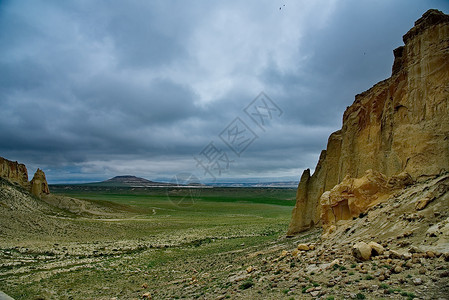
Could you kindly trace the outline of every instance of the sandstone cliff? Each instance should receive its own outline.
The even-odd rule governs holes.
[[[38,168],[31,182],[28,182],[28,174],[26,166],[16,161],[14,162],[1,157],[0,158],[0,177],[6,179],[11,182],[18,184],[27,190],[28,190],[35,196],[40,198],[44,194],[48,194],[50,193],[47,181],[46,180],[45,173]]]
[[[0,177],[7,179],[12,182],[17,183],[25,187],[28,183],[28,176],[27,169],[25,165],[17,162],[10,161],[1,157],[0,158]]]
[[[416,22],[414,27],[402,37],[405,45],[394,50],[395,59],[391,77],[377,84],[370,89],[356,96],[353,104],[347,108],[344,114],[342,129],[332,134],[329,138],[327,149],[323,150],[313,176],[309,170],[304,171],[298,186],[297,199],[288,232],[289,235],[303,231],[321,222],[322,208],[320,204],[321,195],[343,181],[344,178],[359,178],[369,169],[389,177],[401,173],[408,174],[415,180],[421,180],[449,169],[449,16],[437,10],[429,10]]]

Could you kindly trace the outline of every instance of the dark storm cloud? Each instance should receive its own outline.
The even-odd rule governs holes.
[[[285,7],[279,11],[280,2],[267,1],[227,2],[195,1],[66,1],[0,2],[0,156],[26,163],[32,168],[43,167],[50,182],[104,179],[111,176],[127,173],[152,178],[168,178],[179,172],[193,172],[203,175],[193,159],[211,140],[228,152],[218,135],[235,117],[243,117],[249,126],[254,126],[242,110],[263,90],[283,109],[283,116],[273,120],[265,132],[255,127],[258,138],[240,157],[233,157],[234,162],[225,176],[234,178],[257,177],[298,179],[303,168],[313,168],[331,132],[340,128],[344,108],[352,103],[354,96],[389,76],[393,59],[392,50],[402,44],[401,37],[428,8],[436,8],[449,12],[449,4],[445,1],[284,1]]]

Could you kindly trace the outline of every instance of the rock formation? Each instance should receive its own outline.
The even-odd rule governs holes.
[[[45,173],[41,170],[38,168],[31,181],[31,193],[36,196],[40,198],[41,198],[43,194],[48,194],[50,193],[47,181],[46,180]]]
[[[389,179],[384,175],[371,169],[366,171],[365,175],[360,178],[355,178],[345,177],[343,181],[330,190],[323,193],[320,198],[321,215],[320,220],[323,227],[326,231],[340,220],[349,220],[362,214],[370,208],[392,196],[395,191],[413,183],[413,181],[408,173],[402,173]]]
[[[344,190],[345,186],[362,176],[368,170],[384,174],[377,178],[382,181],[389,177],[402,173],[416,181],[449,170],[449,20],[449,16],[437,10],[429,10],[416,22],[414,27],[402,37],[405,45],[394,50],[395,57],[391,77],[375,85],[370,89],[356,96],[353,104],[344,112],[342,129],[335,132],[329,137],[327,149],[322,151],[313,176],[309,170],[305,170],[298,186],[296,206],[293,211],[288,233],[290,235],[303,231],[321,222],[322,208],[320,204],[321,195],[346,179],[346,183],[336,189]],[[344,205],[333,203],[329,205],[341,205],[343,217],[348,217]],[[385,191],[382,183],[378,186],[383,193],[390,193]]]
[[[28,176],[27,169],[25,165],[17,162],[10,161],[1,157],[0,158],[0,177],[7,179],[12,182],[20,185],[26,187],[28,183]]]
[[[0,177],[4,178],[10,181],[10,182],[18,184],[27,190],[28,190],[34,195],[40,198],[44,194],[50,194],[48,184],[46,180],[45,173],[38,168],[31,182],[28,182],[28,175],[26,166],[16,161],[14,162],[1,157],[0,158]]]

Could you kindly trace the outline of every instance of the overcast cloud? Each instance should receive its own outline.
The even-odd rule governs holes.
[[[314,167],[330,133],[340,128],[343,110],[353,102],[354,96],[390,76],[394,49],[402,44],[402,37],[428,8],[437,8],[449,14],[449,3],[445,1],[398,0],[394,1],[327,0],[307,1],[56,1],[0,1],[0,156],[25,163],[31,176],[37,167],[43,168],[50,183],[103,180],[116,175],[131,174],[154,180],[168,179],[180,172],[193,172],[204,182],[212,179],[194,160],[210,142],[227,154],[232,163],[217,179],[221,180],[249,178],[253,180],[298,180],[303,169]],[[259,137],[238,157],[224,144],[219,135],[236,117],[240,117]],[[283,111],[282,116],[274,115],[263,131],[242,110],[263,90]]]

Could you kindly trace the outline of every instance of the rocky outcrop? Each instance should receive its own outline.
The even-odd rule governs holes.
[[[4,178],[13,183],[18,184],[27,190],[28,190],[34,195],[40,198],[44,194],[48,194],[50,193],[47,181],[46,180],[45,174],[42,170],[38,169],[34,175],[32,180],[28,183],[28,176],[27,169],[25,165],[20,163],[11,161],[4,158],[0,157],[0,177]]]
[[[321,222],[321,211],[320,198],[324,191],[329,191],[346,178],[359,178],[369,169],[389,177],[405,172],[415,180],[421,180],[449,170],[449,16],[437,10],[429,10],[416,22],[414,27],[402,37],[405,45],[394,50],[395,59],[391,77],[377,84],[370,89],[356,96],[353,104],[347,108],[344,114],[342,129],[332,134],[329,138],[327,149],[322,152],[314,173],[310,176],[310,170],[304,171],[298,187],[297,202],[292,214],[292,219],[288,231],[289,235],[303,231]]]
[[[31,181],[31,193],[36,196],[40,198],[45,194],[49,194],[50,193],[47,181],[46,180],[45,173],[41,170],[38,168]]]
[[[389,198],[395,191],[413,183],[411,177],[406,173],[402,173],[396,176],[389,178],[382,174],[371,170],[367,170],[364,176],[360,178],[355,178],[345,177],[343,181],[330,190],[323,193],[320,198],[321,215],[320,220],[325,231],[340,220],[349,220],[362,214],[375,205]]]
[[[14,162],[1,157],[0,158],[0,177],[4,178],[14,183],[16,183],[22,186],[26,187],[28,184],[28,176],[27,169],[25,165],[17,162],[17,161]]]

